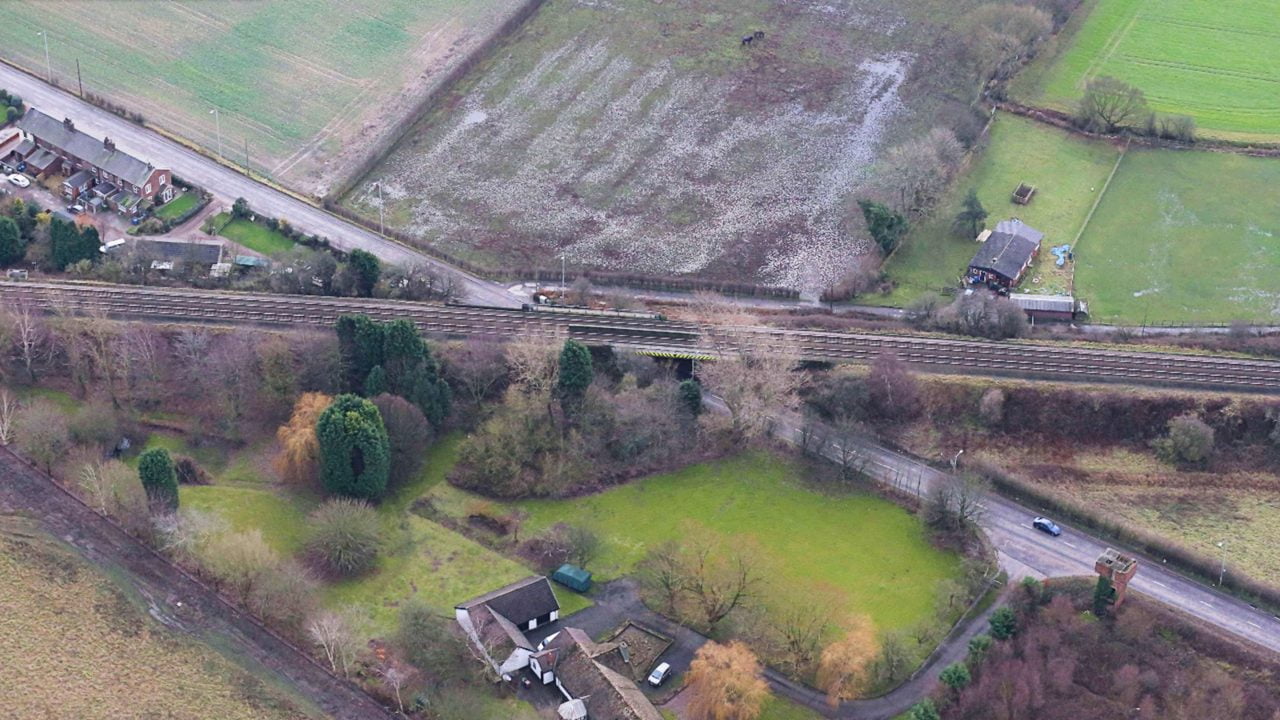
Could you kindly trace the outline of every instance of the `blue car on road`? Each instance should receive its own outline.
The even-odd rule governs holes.
[[[1032,522],[1033,527],[1052,536],[1058,537],[1062,534],[1061,528],[1055,523],[1047,518],[1041,517],[1035,517]]]

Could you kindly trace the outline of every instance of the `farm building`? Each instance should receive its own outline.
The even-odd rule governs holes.
[[[473,645],[484,655],[500,676],[508,675],[527,666],[534,648],[523,632],[557,621],[559,614],[559,604],[546,576],[532,576],[467,601],[455,607],[455,617]]]
[[[1069,295],[1040,295],[1013,293],[1008,297],[1032,319],[1057,320],[1073,321],[1078,311],[1078,304],[1075,298]]]
[[[109,137],[100,141],[77,129],[69,118],[60,121],[31,108],[16,124],[26,140],[11,152],[5,161],[24,166],[26,172],[38,176],[65,174],[69,176],[63,184],[63,193],[70,201],[77,201],[92,189],[91,210],[104,206],[125,215],[137,215],[153,203],[170,201],[175,194],[170,170],[157,168],[117,149]]]
[[[1044,234],[1017,219],[1010,219],[999,223],[975,254],[968,267],[967,278],[971,284],[984,284],[994,289],[1008,289],[1017,285],[1038,253]]]
[[[543,684],[554,683],[566,699],[558,709],[559,717],[565,720],[589,720],[599,718],[614,720],[661,720],[662,717],[631,678],[647,670],[647,664],[638,670],[631,665],[633,658],[627,643],[619,641],[596,643],[580,629],[568,627],[547,640],[544,647],[531,657],[530,668]]]

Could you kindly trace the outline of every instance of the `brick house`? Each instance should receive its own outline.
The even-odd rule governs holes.
[[[172,184],[171,170],[155,167],[119,150],[109,137],[100,141],[77,129],[69,118],[59,121],[35,109],[31,109],[18,121],[17,126],[31,145],[25,148],[23,157],[27,172],[39,176],[62,174],[68,176],[62,187],[63,194],[69,201],[78,201],[94,210],[106,208],[128,216],[136,216],[154,204],[168,203],[177,193]]]
[[[989,234],[970,262],[967,273],[968,282],[975,285],[984,284],[991,288],[1006,291],[1019,283],[1039,251],[1044,234],[1017,219],[998,222],[994,232]]]

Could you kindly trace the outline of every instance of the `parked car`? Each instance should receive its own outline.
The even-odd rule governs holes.
[[[67,211],[73,215],[77,215],[83,213],[85,210],[84,206],[77,204],[73,204],[66,207]]]
[[[1061,528],[1055,523],[1047,518],[1041,517],[1035,517],[1032,522],[1033,527],[1052,536],[1058,537],[1062,534]]]
[[[654,687],[659,687],[670,675],[671,668],[669,663],[663,662],[654,669],[648,677],[648,683]]]
[[[30,185],[30,180],[22,174],[15,173],[8,176],[8,181],[13,184],[19,187],[25,188]]]

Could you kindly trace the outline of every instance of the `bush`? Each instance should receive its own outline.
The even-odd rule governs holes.
[[[198,550],[199,563],[224,586],[242,599],[248,598],[258,580],[280,565],[280,556],[265,542],[260,530],[254,529],[249,531],[219,534],[204,543]]]
[[[419,473],[432,440],[432,430],[431,425],[418,407],[401,397],[384,393],[373,398],[372,402],[378,409],[387,432],[390,454],[389,485],[396,486],[409,480]]]
[[[177,482],[181,485],[207,485],[212,483],[212,477],[194,459],[188,456],[178,456],[174,461],[174,466]]]
[[[68,424],[71,439],[77,444],[90,445],[100,449],[110,449],[121,439],[116,413],[108,403],[96,402],[84,406],[72,417]]]
[[[382,546],[382,522],[373,509],[365,502],[344,498],[330,499],[310,514],[308,522],[307,554],[317,565],[338,576],[347,577],[366,572],[374,567]]]
[[[240,197],[233,202],[231,213],[232,218],[238,219],[247,218],[252,212],[246,198]]]
[[[941,716],[932,700],[927,698],[912,706],[907,714],[908,720],[941,720]]]
[[[993,638],[989,635],[983,634],[979,634],[970,639],[968,646],[968,657],[974,663],[980,663],[993,644]]]
[[[1004,415],[1005,393],[1000,388],[990,388],[982,395],[979,406],[979,415],[984,425],[992,428],[997,427],[1002,423]]]
[[[394,638],[394,643],[408,661],[417,668],[432,675],[438,683],[459,678],[473,662],[452,618],[439,614],[420,602],[411,602],[402,608]]]
[[[991,636],[999,641],[1011,637],[1016,633],[1017,627],[1017,618],[1013,610],[1007,606],[998,608],[989,618],[989,622],[991,629]]]
[[[963,662],[956,662],[949,665],[942,670],[939,676],[940,681],[952,690],[957,693],[970,683],[972,678],[968,668]]]
[[[282,625],[291,630],[297,630],[308,615],[316,607],[317,584],[302,566],[291,560],[286,560],[274,566],[265,567],[252,578],[245,602],[251,611],[268,622]]]
[[[1158,455],[1167,462],[1180,463],[1200,463],[1207,459],[1214,447],[1214,430],[1195,415],[1185,414],[1171,420],[1168,424],[1168,435],[1155,441],[1153,445]]]

